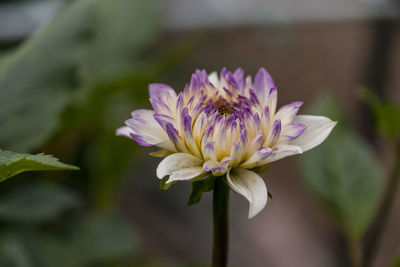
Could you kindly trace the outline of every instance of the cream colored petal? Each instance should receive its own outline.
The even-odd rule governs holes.
[[[161,179],[168,175],[172,175],[175,172],[184,169],[195,167],[202,167],[203,163],[204,162],[200,159],[190,154],[186,153],[175,153],[163,159],[159,164],[156,171],[157,175],[158,178]]]
[[[143,146],[151,146],[155,145],[168,150],[174,151],[175,149],[173,144],[167,134],[162,128],[159,124],[154,118],[154,110],[139,109],[132,112],[132,118],[125,121],[126,125],[131,129],[130,136],[133,139],[139,144]],[[126,128],[122,130],[116,133],[127,133]]]
[[[264,159],[260,161],[257,162],[257,166],[260,166],[276,161],[286,157],[302,153],[302,149],[298,146],[288,145],[278,145],[274,147],[273,147],[270,154]]]
[[[261,146],[263,142],[263,134],[261,133],[259,134],[258,134],[252,139],[247,147],[247,153],[246,153],[248,158],[249,158],[254,155]]]
[[[207,172],[205,171],[204,171],[202,167],[189,167],[191,168],[186,168],[172,172],[172,173],[166,183],[170,183],[176,181],[185,181],[194,179],[200,177]]]
[[[292,122],[296,123],[300,123],[308,126],[304,133],[297,138],[287,143],[301,147],[302,151],[304,152],[317,146],[323,142],[329,135],[333,128],[337,122],[335,122],[326,117],[320,116],[301,115],[297,115]]]
[[[231,157],[226,157],[219,162],[215,160],[209,160],[204,163],[203,168],[204,170],[208,172],[210,171],[211,172],[213,176],[219,176],[223,175],[228,171],[230,162],[231,162]]]
[[[272,152],[272,151],[270,148],[266,147],[262,147],[247,160],[241,164],[240,165],[241,168],[249,169],[255,167],[257,164],[257,162],[260,162],[267,158]]]
[[[123,127],[118,128],[116,132],[117,137],[118,136],[122,136],[126,137],[131,138],[131,134],[133,133],[132,129],[127,126],[123,126]]]
[[[231,149],[230,155],[231,159],[230,166],[233,167],[237,166],[238,163],[239,165],[243,152],[243,150],[240,142],[234,142]]]
[[[210,159],[212,160],[209,160],[205,162],[204,161],[203,168],[203,169],[207,171],[211,171],[211,169],[216,168],[220,163],[218,161],[214,160]]]
[[[243,169],[235,169],[228,172],[227,176],[227,180],[229,185],[233,190],[242,195],[249,201],[250,206],[249,213],[248,217],[251,218],[258,214],[265,206],[268,198],[268,194],[266,186],[262,178],[255,173],[251,171]]]
[[[290,123],[296,115],[303,102],[299,101],[297,101],[292,103],[291,103],[281,107],[276,113],[274,117],[274,120],[279,120],[283,123],[282,124]]]
[[[219,80],[217,72],[213,71],[215,72],[213,72],[208,76],[209,82],[213,84],[215,88],[218,88],[219,84]]]

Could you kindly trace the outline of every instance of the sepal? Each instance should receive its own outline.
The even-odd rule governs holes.
[[[161,178],[160,185],[160,190],[167,190],[171,188],[176,182],[166,183],[168,181],[169,177],[167,176],[168,177],[164,177],[162,180]]]
[[[208,178],[196,181],[192,183],[192,190],[191,194],[187,203],[188,206],[191,205],[198,203],[201,199],[203,193],[211,191],[214,187],[214,184],[216,177],[212,176],[208,177]],[[221,179],[221,176],[216,178]]]

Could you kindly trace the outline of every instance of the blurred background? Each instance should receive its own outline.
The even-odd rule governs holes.
[[[186,207],[191,188],[190,183],[178,183],[167,191],[160,191],[155,169],[160,160],[147,155],[152,149],[142,148],[131,140],[115,136],[115,131],[135,108],[150,108],[147,85],[154,82],[167,83],[180,92],[195,69],[205,69],[209,72],[240,67],[253,76],[261,66],[268,69],[279,88],[278,106],[300,99],[306,103],[300,112],[331,116],[340,122],[323,146],[306,154],[274,163],[263,176],[273,197],[262,212],[253,219],[247,220],[248,202],[242,197],[232,192],[230,206],[230,266],[315,267],[348,266],[357,253],[356,245],[363,237],[382,197],[386,174],[392,163],[392,145],[376,129],[373,112],[360,97],[361,88],[368,88],[371,94],[400,105],[400,37],[399,2],[387,0],[199,0],[195,1],[175,0],[0,0],[0,148],[17,152],[53,154],[63,161],[81,167],[79,172],[25,173],[0,185],[0,266],[36,267],[135,266],[207,266],[211,255],[212,232],[211,193],[206,193],[199,204]],[[373,264],[374,267],[389,266],[400,249],[400,197],[398,193]]]

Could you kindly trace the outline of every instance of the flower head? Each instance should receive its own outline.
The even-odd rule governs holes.
[[[178,95],[170,86],[163,84],[153,84],[149,85],[150,100],[153,110],[141,109],[132,112],[132,117],[125,122],[126,126],[119,128],[116,134],[132,138],[142,146],[156,146],[161,149],[151,155],[165,157],[157,167],[157,177],[161,179],[169,175],[167,183],[178,181],[193,181],[208,176],[226,176],[227,182],[232,189],[246,198],[250,203],[249,218],[253,217],[265,207],[268,197],[267,190],[264,181],[255,171],[264,169],[272,162],[293,155],[302,153],[318,145],[326,139],[336,123],[325,117],[304,115],[296,115],[303,102],[297,101],[281,107],[277,110],[277,88],[270,74],[261,67],[253,81],[250,75],[245,78],[242,68],[229,73],[224,67],[219,78],[215,71],[209,75],[203,70],[198,70],[193,74],[190,82]]]

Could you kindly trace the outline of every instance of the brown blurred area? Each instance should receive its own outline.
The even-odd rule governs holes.
[[[340,22],[304,23],[274,27],[239,27],[207,30],[167,32],[159,43],[165,45],[194,34],[203,34],[202,42],[191,56],[168,77],[157,82],[168,83],[179,91],[190,78],[191,73],[198,68],[210,71],[218,71],[225,66],[229,69],[240,67],[253,76],[259,67],[266,67],[273,76],[278,87],[278,106],[297,100],[304,101],[303,113],[317,95],[328,93],[334,97],[349,117],[352,126],[371,142],[387,168],[390,164],[387,154],[390,150],[375,134],[371,134],[372,124],[371,116],[357,96],[360,86],[376,86],[377,93],[400,103],[400,22],[396,20],[349,20]],[[333,223],[329,214],[302,182],[296,157],[274,163],[263,176],[273,197],[262,212],[252,220],[247,219],[248,201],[231,191],[230,218],[231,222],[230,245],[230,266],[273,266],[279,267],[296,266],[301,267],[344,266],[345,242],[338,229]],[[211,254],[212,229],[211,220],[211,193],[206,194],[200,204],[186,208],[185,202],[190,192],[190,184],[178,184],[168,191],[159,192],[154,172],[158,160],[144,157],[125,174],[132,180],[127,183],[122,201],[123,209],[145,237],[143,253],[150,255],[159,254],[168,259],[178,261],[208,259]],[[374,267],[388,266],[400,244],[400,231],[397,226],[400,219],[400,197],[397,196]],[[379,44],[382,34],[375,26],[383,22],[392,45]],[[382,85],[371,73],[384,76]],[[377,42],[382,48],[389,47],[390,51],[376,51]],[[130,209],[141,212],[130,213]],[[149,168],[141,168],[145,164]],[[140,168],[147,172],[139,172]]]

